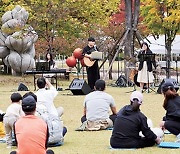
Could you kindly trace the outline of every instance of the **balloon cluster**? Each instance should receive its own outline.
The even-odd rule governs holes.
[[[66,60],[66,64],[70,67],[75,67],[77,63],[77,60],[80,61],[81,65],[84,66],[85,66],[82,53],[82,49],[80,48],[76,48],[73,52],[73,56],[68,57]]]
[[[38,37],[37,33],[34,31],[32,27],[26,24],[29,15],[27,11],[23,8],[21,6],[17,5],[12,11],[7,11],[2,17],[2,24],[0,32],[0,58],[2,58],[5,64],[6,65],[12,68],[14,72],[18,73],[22,73],[33,68],[34,68],[35,62],[34,58],[35,56],[35,52],[34,43],[37,41]]]

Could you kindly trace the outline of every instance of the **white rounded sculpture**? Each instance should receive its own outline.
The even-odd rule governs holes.
[[[5,64],[5,65],[9,66],[14,70],[12,71],[18,73],[23,73],[28,70],[30,70],[35,67],[35,62],[34,58],[35,56],[35,52],[34,43],[37,41],[38,37],[37,33],[35,32],[31,26],[27,25],[26,24],[29,15],[27,11],[23,8],[21,6],[17,5],[12,11],[7,11],[2,17],[2,24],[0,32],[0,58],[2,58]]]

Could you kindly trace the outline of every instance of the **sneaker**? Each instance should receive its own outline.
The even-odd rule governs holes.
[[[180,134],[179,134],[176,136],[178,140],[179,138],[180,140]]]
[[[179,143],[180,143],[180,139],[178,139],[174,142]]]
[[[179,134],[175,137],[178,139],[174,142],[179,143],[180,143],[180,134]]]

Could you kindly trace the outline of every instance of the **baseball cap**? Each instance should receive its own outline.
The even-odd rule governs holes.
[[[130,99],[133,103],[134,99],[137,99],[139,104],[142,104],[143,98],[143,94],[139,91],[136,91],[132,92],[132,93],[130,97]]]
[[[170,81],[167,80],[167,81],[162,84],[161,88],[162,92],[166,92],[167,90],[172,89],[170,90],[174,89],[174,84]]]
[[[22,110],[25,112],[31,112],[35,111],[36,107],[36,102],[33,96],[30,95],[28,96],[24,98],[23,97],[22,104]]]
[[[89,37],[88,40],[89,41],[95,42],[95,39],[93,37]]]

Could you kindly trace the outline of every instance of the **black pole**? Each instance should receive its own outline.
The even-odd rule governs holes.
[[[175,60],[176,64],[176,72],[177,82],[178,84],[178,68],[177,63],[178,63],[177,59]]]

